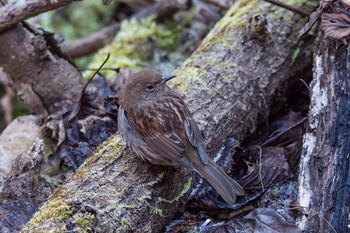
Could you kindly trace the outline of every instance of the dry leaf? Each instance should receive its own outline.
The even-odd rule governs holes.
[[[325,13],[322,15],[321,22],[321,26],[324,32],[326,37],[334,39],[341,39],[346,36],[350,35],[350,17],[344,14],[335,14]]]

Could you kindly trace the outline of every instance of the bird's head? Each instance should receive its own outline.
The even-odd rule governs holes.
[[[120,97],[122,102],[134,102],[136,101],[141,102],[153,100],[160,98],[168,92],[170,88],[166,84],[166,82],[174,78],[174,75],[162,75],[156,71],[144,70],[146,71],[141,71],[134,74],[129,77],[126,82],[123,88],[122,88]]]

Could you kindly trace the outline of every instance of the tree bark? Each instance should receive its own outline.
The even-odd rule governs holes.
[[[317,39],[316,47],[314,55],[314,71],[313,80],[310,86],[311,98],[308,120],[308,129],[304,136],[303,150],[300,164],[299,183],[299,203],[304,210],[304,214],[299,223],[299,227],[306,232],[349,232],[350,192],[350,166],[349,153],[350,147],[349,142],[350,138],[349,131],[350,114],[349,110],[350,98],[349,93],[350,81],[349,45],[338,39],[332,38],[327,38],[323,32]],[[332,6],[332,13],[346,12],[346,8],[335,1]],[[332,27],[336,31],[336,27]]]
[[[0,7],[0,32],[6,29],[14,26],[18,23],[24,20],[37,15],[41,13],[49,11],[65,5],[74,1],[72,0],[56,0],[52,1],[32,0],[27,1],[15,0],[10,0],[8,4],[6,4],[2,7]]]
[[[256,1],[238,1],[227,13],[225,17],[216,25],[193,55],[175,73],[178,77],[173,83],[184,97],[196,120],[205,134],[208,152],[211,154],[217,151],[227,136],[233,136],[240,141],[247,135],[255,130],[259,123],[263,122],[271,111],[278,109],[281,105],[273,106],[278,98],[280,103],[286,93],[288,85],[303,78],[303,72],[311,66],[310,40],[297,40],[298,30],[305,21],[293,13]],[[93,229],[97,232],[160,232],[167,223],[183,209],[192,183],[191,173],[183,168],[152,166],[133,157],[130,152],[121,141],[119,135],[115,135],[86,160],[84,164],[63,185],[59,187],[25,227],[22,232],[68,231]],[[264,17],[268,12],[275,17]]]
[[[49,44],[42,32],[36,30],[25,24],[19,24],[15,27],[4,31],[0,34],[0,67],[2,67],[4,72],[8,75],[10,84],[15,90],[18,96],[30,109],[36,113],[43,114],[43,113],[61,115],[73,102],[77,100],[80,93],[85,82],[80,73],[74,66],[64,59],[56,56],[56,51],[49,51],[54,49],[55,44]]]

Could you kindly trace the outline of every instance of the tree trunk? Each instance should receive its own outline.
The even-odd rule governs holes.
[[[350,138],[349,130],[350,114],[350,98],[349,94],[350,80],[349,45],[338,39],[332,38],[328,38],[322,33],[317,39],[316,47],[314,57],[314,76],[310,87],[311,97],[311,101],[308,119],[308,129],[304,136],[304,140],[303,151],[300,166],[299,181],[299,203],[304,209],[304,215],[299,223],[299,227],[306,232],[349,232],[350,192],[350,162],[349,158],[350,146],[349,142]],[[332,13],[336,13],[340,9],[346,10],[336,0],[332,9]]]
[[[193,55],[174,73],[178,76],[174,84],[184,97],[206,137],[207,148],[210,154],[215,153],[228,136],[233,136],[240,141],[257,128],[258,124],[264,121],[270,112],[282,107],[274,105],[277,98],[281,104],[281,98],[285,97],[288,86],[302,79],[304,71],[311,66],[310,40],[297,40],[298,29],[306,22],[297,15],[269,4],[256,1],[238,1],[227,13],[225,17],[216,25]],[[90,228],[97,232],[160,232],[168,222],[182,210],[190,191],[192,181],[190,172],[183,168],[152,166],[133,157],[130,152],[121,141],[118,134],[100,146],[86,161],[64,184],[60,186],[24,228],[23,232],[69,231],[73,229],[83,231]],[[272,17],[266,17],[267,13],[271,13]]]

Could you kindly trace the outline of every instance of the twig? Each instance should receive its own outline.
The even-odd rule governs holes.
[[[84,56],[92,53],[103,47],[108,44],[114,39],[115,35],[120,29],[120,23],[115,23],[85,37],[78,39],[69,44],[62,46],[62,52],[73,58]],[[151,6],[141,10],[130,18],[136,18],[136,20],[139,20],[155,14],[158,19],[161,18],[169,17],[179,10],[188,8],[188,0],[165,0],[157,2]]]
[[[226,0],[204,0],[204,1],[215,5],[221,9],[222,10],[226,10],[230,7],[230,3]]]
[[[97,68],[93,75],[90,78],[84,86],[81,92],[80,99],[80,101],[87,87],[91,82],[95,76],[96,76],[106,63],[110,57],[110,53],[108,53],[106,58],[102,64],[101,64],[99,68]]]
[[[304,17],[308,17],[310,15],[309,13],[304,11],[300,9],[289,5],[282,2],[278,0],[263,0],[265,1],[275,5],[279,6],[288,10],[296,13]]]

